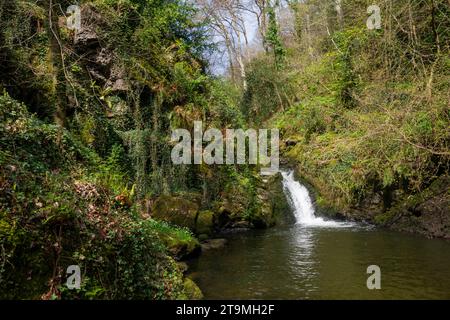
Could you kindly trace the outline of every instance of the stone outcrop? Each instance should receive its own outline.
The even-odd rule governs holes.
[[[74,47],[75,51],[85,56],[85,60],[90,62],[85,66],[93,80],[95,80],[96,84],[101,86],[110,93],[118,93],[128,91],[131,89],[128,83],[126,72],[124,66],[119,63],[119,60],[116,56],[113,48],[107,47],[102,47],[101,40],[102,35],[97,32],[99,26],[104,25],[103,17],[96,12],[88,5],[83,5],[81,15],[81,28],[75,32],[74,39]]]
[[[450,176],[442,176],[435,181],[424,191],[408,198],[393,207],[385,213],[376,217],[375,220],[380,224],[396,230],[421,234],[431,238],[443,238],[450,239]]]
[[[182,197],[176,197],[165,195],[161,195],[155,202],[152,209],[152,217],[158,220],[165,221],[178,226],[183,227],[189,228],[190,230],[195,231],[197,218],[199,211],[199,207],[197,203],[188,200]]]

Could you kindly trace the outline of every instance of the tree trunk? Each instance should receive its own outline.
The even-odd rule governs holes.
[[[58,144],[60,144],[62,136],[62,128],[65,126],[66,116],[65,102],[63,97],[67,96],[64,73],[64,59],[62,46],[59,35],[58,17],[53,8],[53,0],[48,0],[46,4],[48,17],[47,18],[47,31],[49,35],[49,45],[50,49],[49,62],[52,72],[52,79],[51,100],[55,107],[53,114],[55,122],[60,128],[57,140]]]

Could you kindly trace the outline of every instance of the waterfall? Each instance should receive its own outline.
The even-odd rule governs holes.
[[[346,227],[353,226],[353,224],[333,221],[327,221],[322,218],[315,216],[315,209],[308,191],[308,189],[299,182],[295,180],[293,171],[288,172],[282,172],[283,180],[283,189],[294,212],[297,224],[308,226],[331,227]]]

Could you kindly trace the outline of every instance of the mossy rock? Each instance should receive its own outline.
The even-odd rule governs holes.
[[[272,208],[267,202],[261,202],[260,206],[253,216],[250,217],[250,221],[252,225],[256,228],[261,229],[269,228],[275,226],[276,222]]]
[[[198,240],[200,241],[204,241],[210,238],[211,237],[207,234],[201,234],[198,236]]]
[[[420,193],[409,197],[399,203],[386,212],[375,217],[374,221],[379,225],[391,228],[391,229],[413,233],[418,233],[426,236],[430,238],[443,238],[450,239],[450,193],[449,189],[450,181],[450,176],[445,175],[438,178],[426,189]]]
[[[214,213],[210,211],[200,211],[197,218],[195,230],[196,234],[201,234],[210,235],[213,233],[214,223]]]
[[[164,234],[160,234],[159,236],[168,249],[171,255],[178,261],[184,260],[196,257],[200,255],[201,251],[201,246],[199,242],[196,238],[192,237],[189,239],[184,239],[178,238],[172,235]]]
[[[228,225],[231,221],[230,217],[230,213],[225,206],[222,205],[222,203],[219,204],[222,206],[217,206],[215,209],[215,218],[216,226],[219,228],[223,228]]]
[[[184,281],[184,287],[186,295],[188,300],[201,300],[204,298],[203,294],[200,289],[195,283],[194,281],[188,278],[187,277]]]
[[[168,222],[175,225],[188,228],[195,231],[195,225],[198,212],[198,204],[183,198],[164,195],[161,195],[155,202],[152,209],[152,215],[155,219]]]
[[[258,209],[251,218],[252,224],[257,228],[268,228],[273,226],[286,224],[291,222],[290,208],[283,190],[282,183],[282,178],[280,174],[268,177],[267,177],[261,182],[261,187],[257,189],[257,195],[259,204]]]

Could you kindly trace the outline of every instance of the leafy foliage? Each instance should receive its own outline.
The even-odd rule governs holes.
[[[393,7],[382,7],[384,26],[382,30],[368,30],[363,24],[359,25],[354,21],[364,21],[366,1],[351,3],[343,1],[344,23],[332,33],[315,31],[315,43],[308,42],[308,38],[301,37],[297,54],[289,57],[288,62],[296,71],[291,80],[297,98],[300,102],[292,103],[286,111],[273,117],[272,122],[281,128],[285,140],[292,142],[285,149],[285,155],[298,162],[300,173],[317,187],[321,193],[323,202],[345,212],[352,212],[354,207],[366,209],[372,215],[388,209],[394,204],[422,191],[441,175],[448,174],[449,164],[448,127],[449,123],[448,104],[448,77],[445,67],[450,46],[448,39],[449,19],[441,14],[449,10],[444,9],[444,1],[438,1],[424,8],[422,4],[398,0]],[[334,14],[319,5],[298,9],[298,19],[305,21],[301,15],[312,11],[326,13],[327,17]],[[322,24],[318,15],[312,23]],[[314,52],[315,56],[307,57],[309,52]]]

